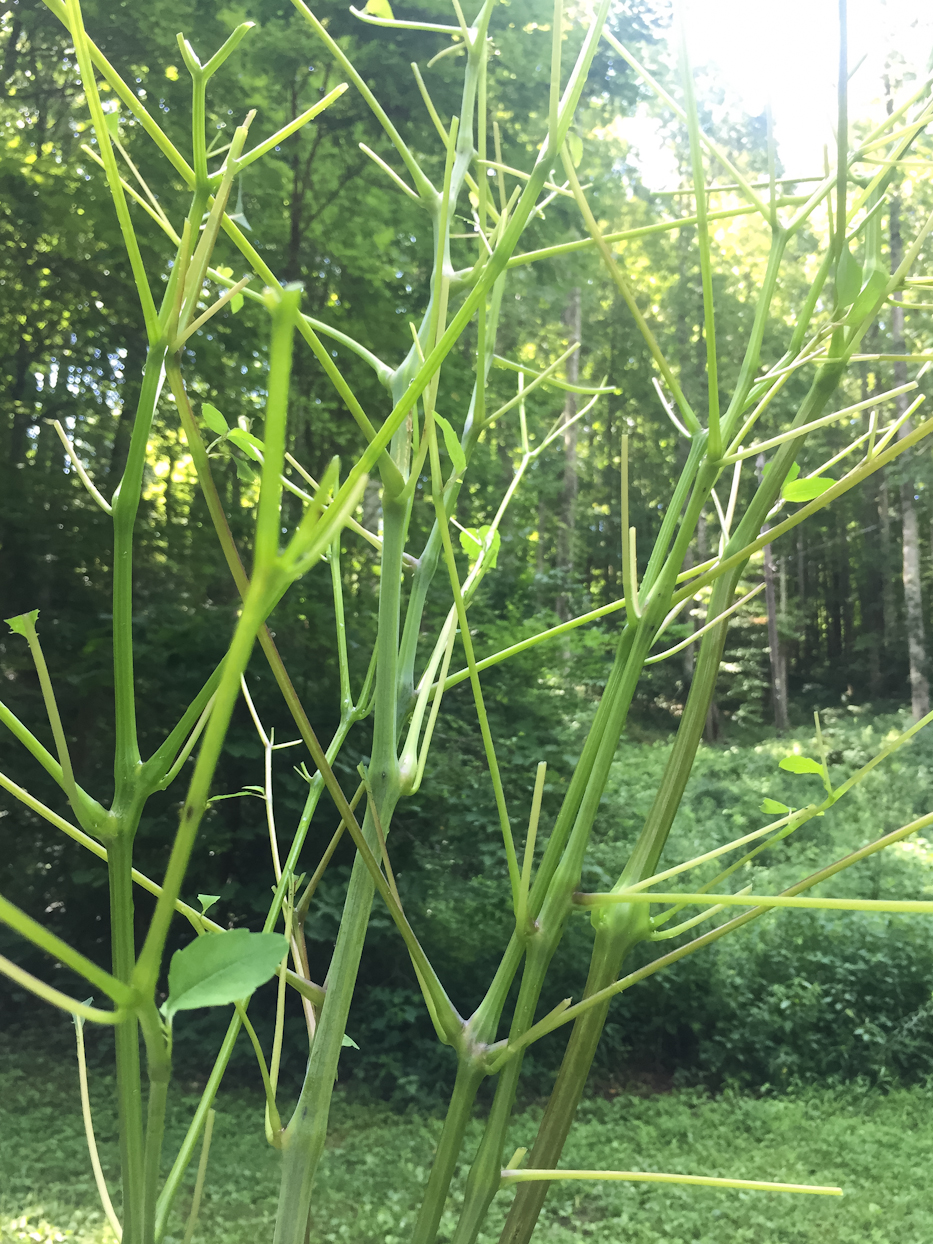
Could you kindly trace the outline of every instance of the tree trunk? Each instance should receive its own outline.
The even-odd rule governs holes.
[[[780,734],[788,730],[787,674],[786,655],[779,631],[777,601],[775,586],[775,570],[771,544],[764,546],[764,574],[772,701],[775,726]],[[764,455],[759,455],[757,462],[757,473],[760,481],[764,466]],[[761,534],[768,532],[770,527],[764,526]],[[782,590],[782,609],[784,602],[784,590]]]
[[[578,490],[577,467],[577,425],[574,421],[578,410],[578,394],[567,392],[562,418],[563,426],[564,462],[561,516],[558,534],[557,561],[562,583],[555,607],[560,621],[567,621],[570,615],[569,589],[574,569],[574,539],[576,504]],[[582,331],[581,310],[581,290],[575,286],[570,292],[563,320],[568,330],[568,345],[580,344]],[[579,380],[579,348],[566,362],[566,375],[569,383],[577,384]]]
[[[929,713],[930,701],[920,573],[920,555],[918,523],[915,503],[912,461],[909,451],[901,457],[900,507],[902,530],[902,566],[912,714],[915,721]],[[902,258],[899,196],[894,195],[890,207],[890,254],[892,270],[896,269]],[[891,308],[892,353],[904,354],[904,313],[902,307],[895,305]],[[906,364],[899,362],[894,365],[895,385],[906,383]],[[907,409],[908,399],[905,393],[895,400],[900,415]],[[911,430],[911,421],[907,420],[899,429],[898,438],[903,439]]]

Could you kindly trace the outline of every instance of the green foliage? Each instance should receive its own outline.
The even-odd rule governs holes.
[[[645,1032],[664,1023],[656,995],[694,974],[692,955],[731,933],[755,964],[746,929],[771,903],[693,932],[743,898],[717,888],[763,870],[787,897],[900,844],[933,818],[906,824],[846,855],[836,834],[817,832],[868,789],[876,751],[840,787],[823,764],[791,758],[798,791],[818,773],[827,792],[761,828],[756,809],[790,795],[772,758],[748,809],[726,789],[718,829],[735,822],[732,842],[710,832],[709,819],[676,821],[715,698],[720,668],[736,676],[727,691],[745,708],[764,649],[740,637],[764,621],[747,610],[737,625],[740,641],[725,649],[736,597],[765,545],[898,463],[933,427],[829,428],[876,402],[850,403],[872,322],[919,256],[932,216],[893,277],[881,262],[877,215],[887,194],[894,252],[894,170],[933,112],[924,97],[890,109],[869,141],[849,133],[842,87],[838,167],[812,194],[778,196],[773,146],[754,126],[716,148],[682,47],[679,104],[638,63],[617,36],[650,42],[653,31],[638,5],[609,19],[609,0],[578,23],[558,5],[546,47],[523,2],[503,16],[484,0],[468,25],[395,20],[388,4],[321,19],[299,0],[292,15],[258,4],[264,21],[229,28],[222,10],[165,42],[178,66],[144,67],[175,8],[151,23],[128,16],[113,40],[116,69],[90,41],[77,0],[46,0],[63,27],[26,71],[43,22],[7,26],[8,70],[60,89],[49,106],[77,178],[102,169],[113,200],[100,259],[119,238],[138,302],[120,303],[123,328],[94,336],[85,367],[70,368],[66,338],[0,327],[18,340],[0,488],[6,483],[0,551],[27,608],[45,600],[38,545],[23,523],[48,479],[75,523],[74,550],[82,555],[74,636],[52,652],[56,673],[77,643],[100,649],[107,726],[79,784],[45,656],[27,634],[57,757],[31,731],[39,704],[22,653],[12,655],[13,706],[0,705],[3,724],[44,772],[50,805],[5,775],[3,789],[27,809],[106,862],[109,905],[85,908],[95,943],[109,931],[111,973],[5,898],[3,923],[28,945],[0,965],[16,989],[113,1026],[124,1244],[158,1244],[203,1134],[192,1235],[216,1096],[242,1024],[258,1059],[266,1096],[263,1131],[281,1157],[274,1244],[301,1244],[324,1175],[329,1117],[348,1026],[362,1038],[350,1061],[373,1088],[410,1093],[447,1054],[457,1063],[447,1120],[435,1146],[412,1243],[432,1244],[446,1231],[453,1180],[462,1191],[455,1244],[476,1244],[501,1209],[501,1169],[516,1099],[549,1068],[559,1043],[551,1034],[573,1023],[530,1161],[546,1173],[558,1162],[608,1020],[602,1056],[621,1049],[612,1002],[647,978]],[[860,1033],[879,990],[838,987],[810,942],[830,946],[836,925],[801,934],[799,961],[777,964],[756,1023],[767,1035],[756,1062],[745,1053],[747,1005],[721,1038],[740,1077],[777,1075],[785,1059],[780,1015],[799,1006],[803,1030],[826,1047],[825,1010],[801,1005],[804,985],[833,1010],[849,996]],[[621,105],[650,92],[685,126],[698,247],[673,211],[618,196],[617,149],[610,137]],[[162,1013],[237,1003],[189,1129],[161,1168],[174,1050]],[[680,718],[671,748],[637,767],[637,800],[619,768],[620,740],[638,696]],[[713,218],[737,220],[749,213],[760,282],[712,240],[706,181],[725,172],[745,204],[730,200]],[[237,821],[254,857],[269,840],[274,895],[203,861]],[[307,1055],[297,1105],[280,1116],[287,985]],[[101,986],[117,1012],[92,1012],[33,968],[41,953]],[[497,610],[511,620],[560,619],[484,658],[473,639]],[[526,1244],[538,1226],[547,1185],[522,1184],[509,1211],[505,1239]],[[280,975],[267,1064],[262,1040],[240,1002],[291,957]],[[926,944],[883,986],[899,1011],[920,1015]],[[670,926],[678,896],[634,893],[688,871],[711,906]],[[187,889],[212,885],[235,927],[226,931],[182,901]],[[525,705],[573,710],[549,784],[542,761],[558,734]],[[24,899],[54,924],[62,901],[42,903],[41,848],[27,859]],[[469,1177],[462,1160],[478,1093],[496,1083]],[[166,659],[193,613],[202,643],[177,679]],[[357,990],[367,939],[392,968],[366,995]],[[653,666],[698,639],[674,694]],[[416,82],[428,118],[397,70],[413,54],[441,73]],[[248,720],[263,782],[244,783],[242,729]],[[528,688],[486,673],[519,650]],[[814,233],[814,212],[835,193],[836,235]],[[207,934],[171,957],[180,914]],[[411,1226],[398,1197],[379,1207],[381,1228]],[[300,738],[279,741],[276,684]],[[176,807],[159,801],[191,761],[186,794]],[[15,174],[22,182],[54,148],[42,140]],[[569,639],[578,622],[614,615],[600,635]],[[308,753],[283,774],[276,753],[298,744]],[[864,230],[866,286],[848,244]],[[31,283],[31,261],[10,269],[11,290]],[[816,1063],[803,1057],[779,1074],[803,1081]],[[767,470],[742,476],[743,463],[773,450]],[[861,448],[834,484],[822,477],[836,461]],[[714,1032],[703,1064],[724,1079]],[[434,1045],[404,1038],[416,1013]],[[58,385],[89,408],[56,410]],[[560,639],[548,671],[531,648]],[[44,327],[35,281],[22,305]],[[190,683],[163,711],[160,684]],[[428,827],[423,838],[405,829],[405,806]],[[766,165],[770,203],[748,182]],[[271,136],[248,147],[258,111]],[[211,526],[221,549],[208,551],[196,532]],[[839,1076],[863,1065],[846,1045]],[[58,442],[38,435],[40,417],[53,420]],[[581,316],[598,325],[589,358]],[[800,876],[809,846],[822,868]],[[568,292],[558,330],[554,289]],[[155,863],[159,884],[133,867]]]
[[[270,979],[276,968],[288,951],[288,941],[279,933],[252,933],[244,929],[234,929],[221,933],[199,937],[183,949],[175,952],[170,961],[168,976],[168,995],[160,1010],[170,1022],[177,1011],[225,1005],[237,1001],[244,1001],[261,985]]]
[[[608,1157],[618,1166],[657,1170],[692,1170],[698,1160],[711,1172],[760,1174],[806,1182],[818,1172],[843,1185],[844,1198],[811,1199],[632,1184],[563,1184],[545,1206],[542,1225],[546,1241],[616,1244],[623,1232],[637,1244],[679,1240],[718,1244],[724,1239],[779,1244],[863,1244],[897,1244],[928,1239],[933,1227],[926,1187],[930,1153],[928,1088],[879,1092],[854,1085],[844,1089],[813,1089],[776,1098],[744,1097],[731,1090],[714,1098],[696,1090],[644,1097],[625,1094],[585,1102],[567,1149],[567,1164],[579,1168],[596,1167]],[[7,1177],[0,1191],[1,1244],[26,1244],[38,1231],[40,1244],[103,1244],[108,1238],[90,1178],[79,1175],[84,1140],[73,1074],[43,1062],[42,1091],[32,1078],[36,1055],[8,1045],[0,1065],[0,1164]],[[404,1240],[414,1216],[421,1183],[441,1126],[440,1119],[415,1112],[394,1116],[375,1103],[352,1103],[337,1095],[333,1143],[326,1150],[313,1240],[373,1244]],[[264,1193],[274,1172],[275,1156],[256,1132],[263,1101],[254,1094],[227,1091],[219,1103],[199,1236],[207,1244],[246,1244],[264,1236],[274,1212],[274,1198]],[[117,1155],[105,1081],[97,1077],[94,1105],[106,1170],[113,1170]],[[511,1146],[527,1144],[541,1113],[537,1105],[517,1115],[508,1139]],[[180,1237],[191,1193],[187,1185],[171,1230]],[[168,1136],[181,1134],[183,1101],[169,1113]],[[481,1244],[495,1244],[501,1208],[480,1237]],[[455,1225],[453,1198],[441,1223],[447,1233]],[[55,1131],[53,1147],[36,1124],[45,1119]],[[476,1143],[480,1129],[473,1123],[467,1141]]]

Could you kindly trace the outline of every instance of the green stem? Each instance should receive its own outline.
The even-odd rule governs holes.
[[[581,1098],[609,1007],[609,1001],[590,1009],[575,1022],[554,1089],[549,1099],[528,1163],[533,1169],[553,1169],[557,1164]],[[598,929],[584,996],[589,996],[617,979],[620,966],[633,945],[643,938],[640,924],[632,924],[628,938],[616,928]],[[519,1187],[500,1236],[500,1244],[526,1244],[530,1240],[550,1185],[546,1183],[531,1182]]]
[[[455,1084],[445,1116],[443,1129],[437,1145],[428,1182],[423,1193],[417,1221],[411,1236],[410,1244],[434,1244],[449,1191],[478,1089],[485,1075],[483,1063],[471,1054],[464,1054],[459,1058]]]
[[[325,1141],[332,1093],[374,895],[374,880],[360,856],[355,860],[328,976],[325,996],[298,1104],[283,1136],[283,1163],[274,1244],[304,1244],[314,1178]],[[379,603],[374,730],[369,779],[382,826],[387,832],[400,794],[400,782],[397,755],[397,724],[396,695],[402,559],[408,506],[391,500],[384,502],[384,529]],[[363,823],[363,836],[370,849],[378,851],[378,835],[370,807]]]
[[[164,343],[155,343],[148,352],[125,471],[113,500],[114,554],[113,585],[113,657],[115,713],[115,808],[120,808],[133,797],[140,759],[137,739],[133,647],[133,538],[152,419],[161,388],[166,351]]]
[[[116,1069],[123,1199],[123,1244],[144,1244],[143,1186],[144,1142],[138,1025],[135,1017],[115,1028]],[[127,983],[131,981],[135,963],[134,910],[132,868],[132,834],[125,832],[113,839],[108,851],[108,870],[110,895],[113,974]]]

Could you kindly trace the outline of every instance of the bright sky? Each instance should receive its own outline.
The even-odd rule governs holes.
[[[770,92],[781,159],[789,176],[822,173],[822,144],[832,144],[836,110],[836,81],[838,58],[838,13],[836,0],[688,0],[688,31],[693,63],[717,62],[722,76],[752,115],[763,112]],[[868,57],[850,80],[850,118],[882,115],[883,77],[886,59],[895,54],[906,62],[901,71],[926,77],[933,43],[933,0],[849,0],[848,11],[850,72],[866,52]],[[657,147],[636,123],[630,134],[640,151],[646,183],[654,189],[673,185],[668,164],[657,156]]]

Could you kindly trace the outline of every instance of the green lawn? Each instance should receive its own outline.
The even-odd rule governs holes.
[[[933,1095],[928,1089],[899,1090],[886,1095],[849,1089],[766,1099],[726,1094],[715,1100],[689,1091],[645,1099],[628,1096],[585,1102],[565,1155],[565,1166],[688,1172],[792,1182],[840,1183],[844,1199],[629,1184],[562,1184],[552,1191],[537,1240],[545,1244],[583,1240],[597,1244],[810,1244],[929,1244],[933,1239],[933,1125],[930,1118]],[[68,1240],[99,1244],[110,1238],[98,1207],[84,1143],[75,1076],[21,1049],[0,1052],[0,1244]],[[313,1241],[399,1244],[407,1239],[440,1124],[437,1118],[365,1108],[337,1092],[331,1140],[318,1183]],[[253,1094],[225,1092],[220,1097],[201,1221],[195,1239],[201,1244],[259,1244],[270,1239],[276,1195],[276,1156],[262,1140],[262,1102]],[[98,1079],[94,1087],[95,1117],[105,1169],[115,1171],[114,1117],[107,1106],[109,1086]],[[176,1097],[167,1143],[176,1144],[193,1101]],[[531,1142],[539,1112],[532,1108],[516,1120],[515,1146]],[[190,1184],[182,1196],[171,1238],[180,1241],[190,1199]],[[493,1244],[509,1197],[504,1196],[482,1244]],[[448,1239],[454,1223],[458,1184],[439,1238]]]

